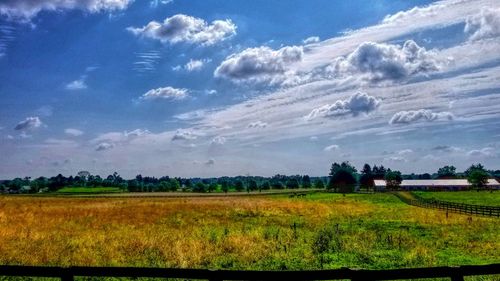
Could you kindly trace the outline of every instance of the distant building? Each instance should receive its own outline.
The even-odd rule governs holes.
[[[400,186],[401,189],[410,190],[465,190],[471,188],[471,184],[465,179],[439,179],[431,180],[425,179],[427,180],[421,179],[423,180],[403,180]],[[500,184],[497,180],[493,179],[489,179],[487,184],[487,188],[492,189],[500,189]],[[386,180],[374,180],[376,190],[384,190],[386,187]]]

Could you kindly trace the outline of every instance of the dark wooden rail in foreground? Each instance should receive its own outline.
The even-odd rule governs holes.
[[[466,204],[432,199],[427,199],[423,198],[413,195],[416,199],[410,199],[395,192],[394,194],[401,200],[407,204],[421,207],[438,209],[445,210],[449,212],[459,213],[464,214],[485,216],[494,217],[500,217],[500,207],[492,206],[487,206]]]
[[[192,269],[152,268],[110,267],[48,267],[26,266],[0,266],[0,276],[46,277],[61,278],[62,281],[72,281],[76,276],[91,277],[126,277],[135,278],[139,277],[168,278],[218,280],[336,280],[340,279],[361,280],[386,280],[428,278],[449,278],[453,281],[463,281],[465,276],[490,275],[500,275],[500,264],[491,264],[489,265],[479,265],[448,267],[415,268],[384,270],[367,270],[343,268],[334,270],[292,271],[244,271],[222,270]]]

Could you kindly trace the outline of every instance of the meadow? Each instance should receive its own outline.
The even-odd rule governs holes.
[[[420,191],[418,192],[412,192],[416,195],[426,199],[433,199],[446,201],[460,203],[489,206],[500,206],[500,191],[467,191],[445,192],[428,192]]]
[[[496,263],[500,261],[500,248],[498,219],[452,214],[406,205],[390,194],[346,194],[319,193],[300,198],[290,198],[286,195],[246,197],[233,196],[170,198],[94,198],[19,196],[0,196],[0,264],[40,265],[131,266],[227,269],[292,270],[348,267],[374,269]]]

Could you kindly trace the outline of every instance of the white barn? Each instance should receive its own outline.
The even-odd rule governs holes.
[[[472,185],[465,179],[423,179],[419,180],[403,180],[400,186],[401,189],[412,190],[444,190],[442,189],[451,190],[460,190],[469,189]],[[492,189],[500,189],[500,184],[497,180],[493,179],[489,179],[487,184],[487,188]],[[378,190],[382,190],[386,188],[386,180],[374,180],[375,184],[375,188]]]

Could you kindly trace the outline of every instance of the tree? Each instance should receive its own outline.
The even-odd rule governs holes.
[[[90,172],[86,171],[79,171],[77,174],[77,175],[80,179],[80,180],[83,184],[84,188],[87,184],[87,182],[90,176],[91,176]]]
[[[304,175],[302,178],[302,187],[305,188],[311,188],[312,186],[310,178],[308,175]]]
[[[401,172],[397,171],[391,171],[390,169],[386,172],[385,177],[386,185],[388,189],[396,189],[400,187],[402,181],[402,177]]]
[[[227,193],[229,190],[229,186],[228,181],[224,180],[221,183],[221,190],[225,193]]]
[[[211,192],[215,191],[217,188],[217,184],[214,182],[213,182],[209,184],[208,187],[208,191]]]
[[[379,165],[381,166],[379,167],[375,165],[374,165],[372,170],[373,178],[376,179],[384,179],[385,175],[385,174],[387,171],[384,167],[383,165]]]
[[[175,192],[176,191],[180,188],[180,185],[178,180],[173,178],[170,178],[169,181],[169,191]]]
[[[470,173],[475,170],[479,170],[486,171],[483,165],[479,163],[477,164],[473,164],[463,173],[467,176],[469,176]]]
[[[247,190],[250,191],[254,191],[258,189],[258,186],[256,181],[254,180],[250,180],[248,184]]]
[[[486,187],[488,182],[489,175],[485,170],[481,169],[472,169],[472,170],[468,172],[468,176],[467,178],[468,182],[473,186],[471,187],[477,188],[477,189]]]
[[[456,168],[453,166],[445,166],[443,167],[438,169],[438,173],[437,171],[438,177],[440,179],[446,179],[455,178],[456,176]]]
[[[299,188],[299,184],[297,180],[298,179],[289,179],[286,183],[286,188],[289,189],[297,189]]]
[[[240,192],[244,190],[244,185],[242,181],[240,180],[239,180],[235,182],[235,187],[236,191]]]
[[[269,182],[267,181],[266,181],[262,183],[260,187],[260,189],[264,190],[268,190],[271,189],[271,186]]]
[[[372,170],[369,164],[364,164],[363,168],[361,172],[360,183],[360,185],[364,187],[368,190],[369,188],[374,186],[374,178]]]
[[[206,186],[203,182],[199,182],[197,183],[196,183],[193,189],[194,192],[199,192],[203,193],[206,192]]]
[[[332,189],[336,191],[339,190],[344,193],[347,192],[352,192],[353,188],[357,181],[356,178],[356,174],[357,170],[347,161],[340,164],[334,162],[331,167],[329,177],[330,175],[330,180],[328,185],[328,189]]]
[[[325,187],[324,183],[321,179],[317,179],[314,183],[314,188],[319,189],[324,189]]]

